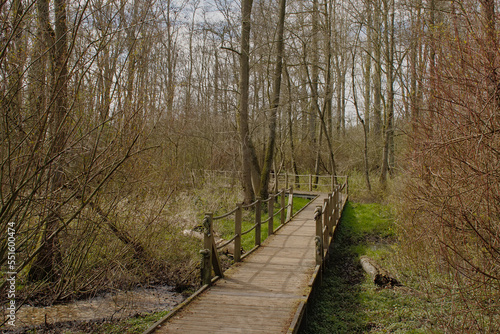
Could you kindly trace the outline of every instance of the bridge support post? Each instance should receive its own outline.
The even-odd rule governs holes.
[[[339,186],[336,186],[335,189],[334,193],[333,204],[335,209],[333,218],[335,227],[337,224],[337,223],[339,215],[339,204],[338,206],[339,198]]]
[[[234,254],[233,254],[235,263],[236,262],[240,262],[241,260],[241,249],[242,217],[242,207],[241,203],[237,203],[237,209],[235,213],[235,235],[236,235],[234,247]]]
[[[280,221],[281,225],[284,225],[285,223],[286,214],[285,211],[285,189],[282,189],[280,193],[281,193],[280,198],[280,206],[281,210],[280,215]]]
[[[312,191],[313,189],[313,178],[312,174],[309,174],[309,191]]]
[[[201,273],[202,285],[211,284],[212,266],[212,242],[213,232],[212,221],[213,213],[207,213],[203,220],[204,242],[204,249],[199,252],[202,254]]]
[[[316,234],[315,238],[316,250],[316,265],[322,265],[323,261],[324,254],[323,252],[322,223],[322,206],[317,206],[314,214],[316,225]]]
[[[274,197],[271,195],[270,195],[268,203],[268,236],[272,235],[274,227],[273,228],[274,220]]]
[[[201,271],[201,275],[202,285],[210,285],[212,277],[212,268],[216,275],[223,278],[223,273],[218,254],[217,247],[216,248],[213,232],[213,213],[207,213],[203,219],[204,243],[204,248],[199,252],[202,254]]]
[[[327,248],[329,244],[330,228],[329,220],[331,219],[331,213],[330,209],[329,200],[327,197],[324,201],[323,208],[324,206],[323,221],[322,233],[323,235],[323,251]]]
[[[329,202],[330,215],[329,224],[329,230],[330,236],[334,237],[333,236],[333,231],[335,224],[335,216],[336,212],[335,199],[335,193],[333,192],[334,193],[330,194],[328,198]]]
[[[342,192],[342,187],[343,186],[339,185],[337,187],[337,199],[336,203],[337,209],[337,220],[341,219],[340,218],[341,209],[342,195],[341,190]]]
[[[286,219],[287,221],[291,220],[291,219],[293,215],[293,186],[291,186],[289,192],[288,207],[287,211],[287,215]]]
[[[255,246],[260,246],[261,242],[261,201],[260,197],[257,197],[255,209],[255,226],[256,224],[255,231]]]

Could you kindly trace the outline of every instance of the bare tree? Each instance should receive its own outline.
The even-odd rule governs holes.
[[[274,154],[276,138],[276,126],[278,109],[280,105],[281,81],[283,69],[284,37],[284,29],[286,6],[286,0],[280,0],[279,7],[278,22],[276,36],[277,43],[276,44],[276,65],[274,75],[273,93],[272,98],[271,114],[269,124],[269,138],[261,173],[260,196],[265,200],[268,196],[268,191],[271,167],[272,165]]]

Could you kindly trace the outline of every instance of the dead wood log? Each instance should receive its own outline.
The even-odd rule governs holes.
[[[395,278],[391,277],[389,273],[384,269],[380,266],[372,259],[366,256],[360,256],[360,262],[363,270],[369,274],[375,284],[381,287],[387,287],[402,286]]]

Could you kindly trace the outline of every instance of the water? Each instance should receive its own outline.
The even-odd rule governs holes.
[[[42,325],[46,323],[51,324],[59,322],[76,321],[89,321],[93,320],[125,318],[140,313],[156,312],[171,309],[184,300],[184,297],[179,293],[172,291],[172,287],[164,286],[166,287],[148,288],[142,288],[131,291],[122,291],[114,293],[109,293],[103,296],[90,299],[77,301],[72,303],[42,307],[34,307],[23,305],[16,313],[16,330],[21,327]],[[0,329],[12,329],[9,325]]]

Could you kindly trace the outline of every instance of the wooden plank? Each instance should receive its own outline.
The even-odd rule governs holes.
[[[327,195],[321,195],[289,222],[263,242],[261,247],[225,272],[225,278],[220,279],[209,289],[205,291],[187,306],[171,317],[168,322],[160,325],[154,333],[286,333],[291,327],[295,327],[305,309],[305,302],[310,291],[308,284],[315,270],[315,231],[314,210],[316,202],[322,204]]]

